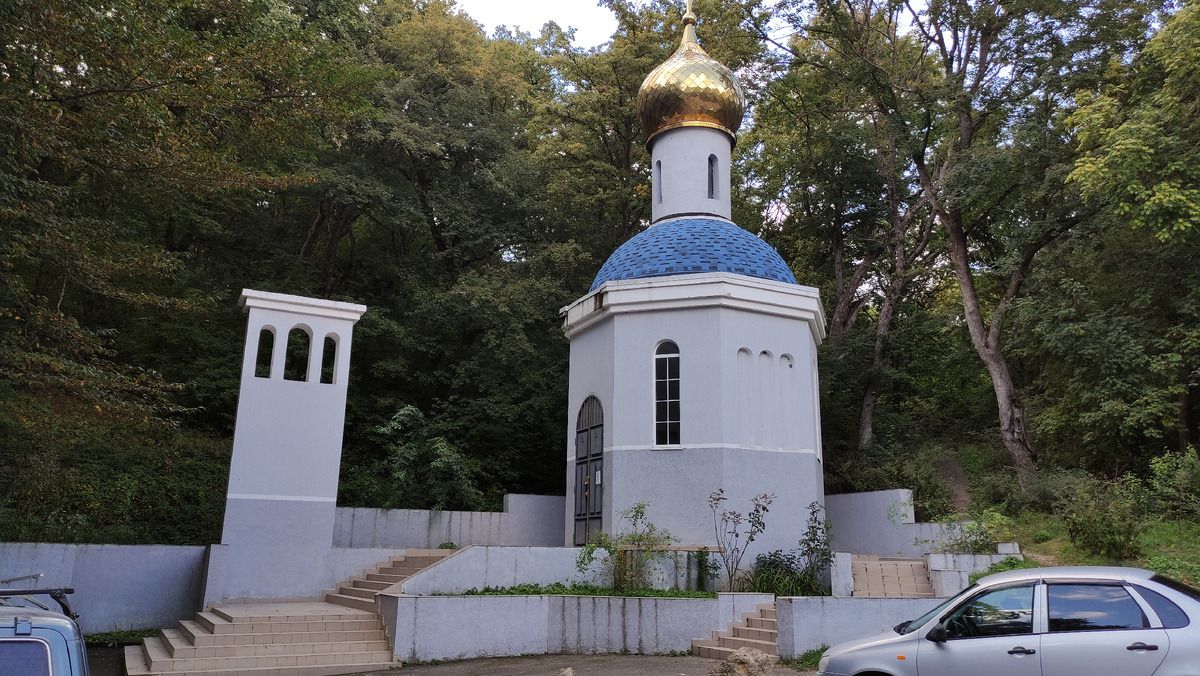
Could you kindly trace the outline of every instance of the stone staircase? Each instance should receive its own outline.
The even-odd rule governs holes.
[[[323,595],[325,601],[348,607],[376,612],[375,598],[378,593],[394,585],[402,582],[410,576],[435,564],[452,554],[456,550],[441,550],[409,549],[404,557],[393,557],[372,570],[363,573],[340,585],[334,590],[326,590]]]
[[[375,595],[453,553],[447,550],[408,550],[412,555],[393,558],[324,594],[324,600],[314,600],[222,603],[195,614],[193,620],[182,620],[176,628],[160,630],[160,636],[144,639],[141,645],[125,647],[126,676],[330,676],[388,669],[398,666],[376,609]]]
[[[864,555],[854,555],[851,560],[854,587],[852,595],[856,597],[897,598],[934,598],[934,593],[924,558],[892,558]]]
[[[692,644],[692,653],[701,657],[724,660],[735,651],[743,647],[755,648],[771,655],[777,655],[777,634],[776,607],[774,603],[757,605],[757,611],[743,613],[743,620],[731,624],[729,630],[714,632],[713,639],[693,639]]]

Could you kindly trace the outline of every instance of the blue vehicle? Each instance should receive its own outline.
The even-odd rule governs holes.
[[[0,590],[0,674],[7,676],[88,676],[88,669],[84,640],[67,599],[74,589],[44,589],[40,590]],[[58,608],[53,608],[50,602],[57,602]]]

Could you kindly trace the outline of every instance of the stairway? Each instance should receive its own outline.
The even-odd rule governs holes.
[[[326,590],[323,595],[325,601],[348,607],[375,612],[376,608],[375,596],[380,592],[403,581],[413,574],[435,564],[455,552],[455,550],[419,549],[409,549],[404,557],[393,557],[375,568],[339,585],[336,590]]]
[[[774,603],[759,604],[754,612],[743,613],[743,620],[731,624],[729,630],[714,632],[713,639],[693,639],[692,644],[692,654],[702,657],[723,660],[741,647],[755,648],[771,655],[777,655],[777,635],[776,608]]]
[[[176,628],[160,630],[160,636],[144,639],[141,645],[125,647],[126,676],[330,676],[396,668],[396,663],[380,617],[376,611],[375,595],[453,553],[448,550],[408,550],[411,556],[393,558],[324,594],[324,600],[251,602],[232,602],[215,605],[207,611],[196,613],[193,620],[182,620]]]
[[[851,560],[854,586],[852,595],[856,597],[897,598],[933,598],[934,594],[924,558],[892,558],[864,555],[854,555]]]

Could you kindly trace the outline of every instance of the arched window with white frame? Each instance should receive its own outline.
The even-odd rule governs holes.
[[[659,446],[680,445],[680,354],[678,346],[673,342],[667,341],[659,344],[655,354],[655,444]]]

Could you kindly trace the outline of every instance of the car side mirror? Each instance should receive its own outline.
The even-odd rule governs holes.
[[[939,622],[932,627],[925,637],[928,640],[939,643],[946,642],[948,638],[946,630],[943,624]]]

